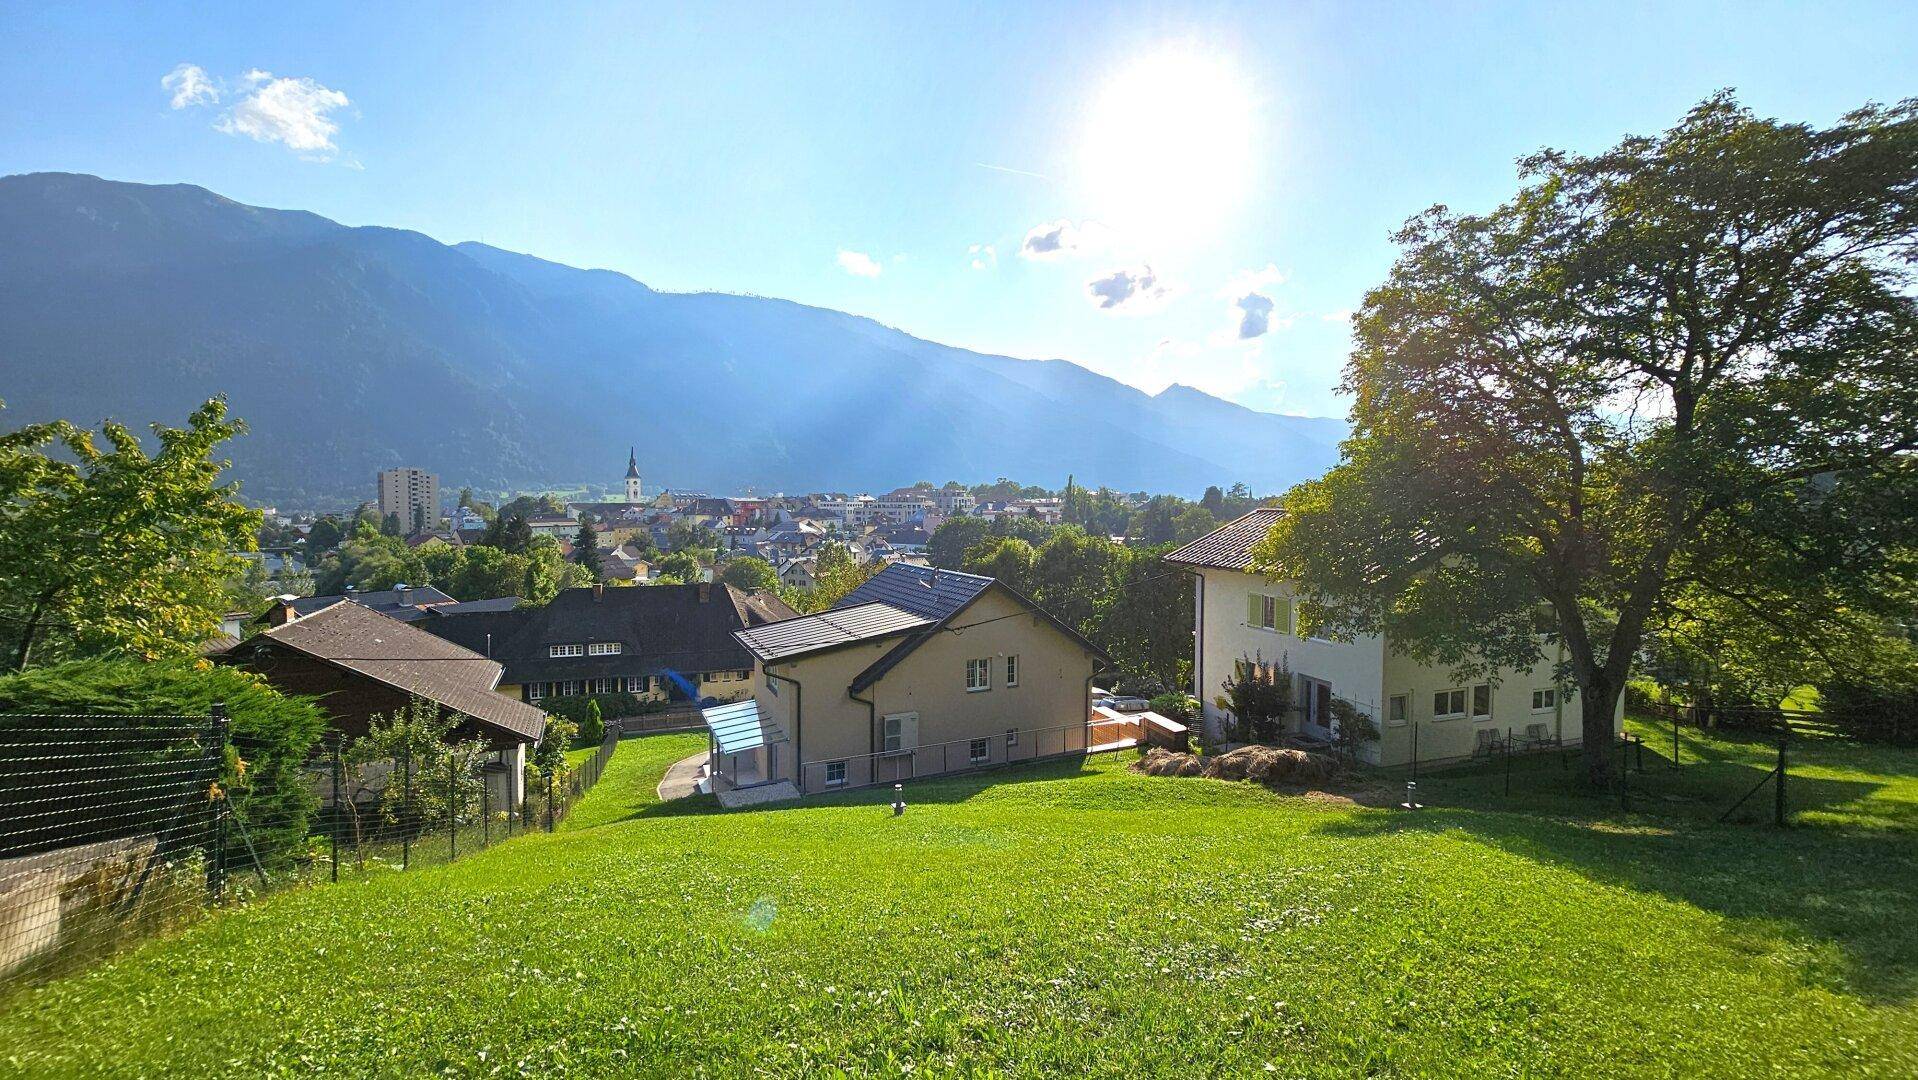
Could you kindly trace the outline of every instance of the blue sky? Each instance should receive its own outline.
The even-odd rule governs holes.
[[[1545,145],[1596,150],[1626,133],[1658,131],[1715,88],[1731,86],[1759,113],[1824,123],[1859,103],[1918,94],[1918,4],[1158,4],[848,5],[792,16],[793,5],[710,7],[698,12],[564,5],[392,5],[403,9],[198,4],[62,7],[1,3],[0,173],[66,169],[133,181],[197,183],[248,203],[309,209],[347,223],[412,227],[449,242],[475,239],[577,265],[620,269],[660,289],[756,292],[865,314],[933,340],[1019,356],[1067,358],[1154,392],[1176,380],[1270,411],[1342,414],[1335,388],[1348,340],[1341,318],[1388,271],[1394,226],[1428,205],[1486,209],[1515,189],[1514,158]]]

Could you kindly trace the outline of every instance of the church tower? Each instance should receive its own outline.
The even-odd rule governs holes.
[[[641,501],[641,479],[636,460],[636,447],[629,450],[629,463],[625,478],[625,501],[629,504],[638,505]]]

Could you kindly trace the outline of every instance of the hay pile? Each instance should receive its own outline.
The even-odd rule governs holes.
[[[1193,776],[1236,781],[1250,781],[1270,786],[1294,786],[1320,784],[1332,780],[1339,770],[1334,758],[1298,750],[1254,745],[1243,747],[1218,756],[1203,759],[1193,755],[1155,748],[1132,767],[1151,776]]]

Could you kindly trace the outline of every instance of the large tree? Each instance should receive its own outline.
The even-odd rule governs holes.
[[[152,424],[158,452],[149,454],[134,431],[109,421],[100,430],[107,447],[98,446],[92,433],[64,421],[31,425],[0,436],[0,636],[8,666],[19,671],[38,658],[111,653],[144,657],[187,655],[218,631],[229,584],[243,567],[233,552],[254,550],[263,515],[236,502],[236,485],[220,482],[227,462],[213,456],[221,444],[245,430],[240,420],[228,418],[225,401],[216,397],[196,410],[183,428]]]
[[[1481,217],[1431,209],[1398,233],[1401,255],[1386,282],[1366,296],[1343,386],[1356,400],[1340,465],[1286,496],[1286,514],[1258,551],[1258,568],[1299,582],[1309,614],[1341,633],[1382,631],[1415,657],[1479,672],[1536,662],[1563,642],[1566,677],[1579,689],[1585,742],[1602,747],[1634,656],[1676,597],[1707,594],[1738,605],[1776,605],[1818,594],[1795,633],[1812,636],[1833,595],[1869,607],[1913,518],[1911,450],[1918,441],[1918,314],[1911,271],[1918,235],[1918,102],[1862,108],[1825,129],[1756,118],[1726,94],[1705,101],[1663,136],[1634,137],[1591,157],[1549,150],[1521,162],[1526,184],[1514,199]],[[1609,781],[1609,754],[1585,754],[1591,780]],[[1536,632],[1546,610],[1558,641]]]

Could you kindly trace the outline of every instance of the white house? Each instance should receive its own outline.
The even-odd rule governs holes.
[[[1194,577],[1196,637],[1194,692],[1203,704],[1207,725],[1214,730],[1226,714],[1215,703],[1236,666],[1248,659],[1270,663],[1284,661],[1293,673],[1299,732],[1328,739],[1333,733],[1332,699],[1343,698],[1373,719],[1382,737],[1362,755],[1373,764],[1394,766],[1416,759],[1423,762],[1467,758],[1485,741],[1510,737],[1521,745],[1553,739],[1574,746],[1583,739],[1580,712],[1571,691],[1561,694],[1551,678],[1557,659],[1551,655],[1531,670],[1505,669],[1487,681],[1460,682],[1444,667],[1421,664],[1398,652],[1381,636],[1365,636],[1345,643],[1301,634],[1291,585],[1250,572],[1252,548],[1268,533],[1282,511],[1259,508],[1166,556],[1167,562],[1186,568]],[[1613,724],[1622,731],[1622,700]]]

